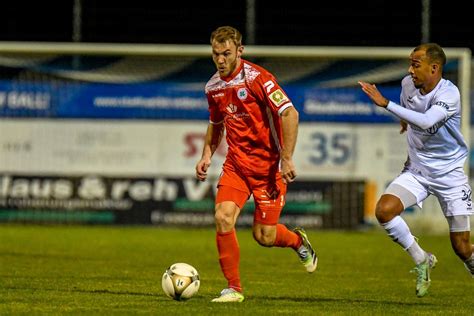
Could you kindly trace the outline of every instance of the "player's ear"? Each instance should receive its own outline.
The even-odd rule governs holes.
[[[431,73],[433,74],[439,69],[439,65],[437,64],[432,64],[431,67]]]
[[[242,54],[244,49],[244,45],[243,47],[242,45],[238,47],[237,52],[237,57],[241,57]]]

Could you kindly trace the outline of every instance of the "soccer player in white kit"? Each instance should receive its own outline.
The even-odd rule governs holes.
[[[420,205],[431,194],[436,196],[449,225],[451,245],[454,251],[474,278],[474,246],[470,241],[470,223],[469,216],[473,214],[470,187],[463,166],[468,155],[468,149],[461,133],[461,106],[459,89],[451,82],[443,78],[442,73],[446,58],[444,51],[438,44],[428,43],[417,46],[410,55],[409,75],[402,80],[402,88],[399,105],[385,98],[378,90],[374,84],[359,82],[363,90],[377,106],[385,108],[401,119],[402,132],[407,131],[408,158],[400,175],[393,180],[377,203],[376,210],[376,218],[392,239],[406,250],[417,264],[414,270],[417,274],[416,295],[421,298],[426,295],[431,282],[430,272],[437,262],[436,256],[422,249],[412,234],[406,223],[400,215],[406,208],[416,204]]]

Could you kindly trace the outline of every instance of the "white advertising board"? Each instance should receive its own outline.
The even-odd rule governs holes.
[[[49,174],[65,175],[84,174],[147,176],[154,175],[177,176],[188,176],[194,174],[194,167],[201,154],[207,123],[199,121],[128,121],[120,120],[110,121],[46,120],[2,120],[0,124],[0,171],[6,173]],[[401,169],[406,156],[405,136],[399,134],[398,125],[323,124],[301,123],[294,158],[298,173],[300,178],[336,179],[369,179],[376,182],[379,188],[384,187]],[[226,151],[224,142],[213,157],[213,162],[209,172],[211,176],[219,175]]]
[[[194,168],[201,155],[207,123],[202,121],[158,121],[96,120],[92,121],[32,119],[5,119],[0,121],[0,173],[6,175],[10,174],[71,176],[78,175],[96,175],[116,177],[152,177],[156,176],[175,177],[185,177],[194,176]],[[406,156],[406,142],[405,135],[399,135],[399,126],[395,124],[366,125],[356,124],[321,124],[300,122],[298,141],[294,156],[299,179],[312,180],[345,180],[362,179],[374,182],[377,188],[376,197],[380,196],[386,186],[402,169]],[[437,220],[435,227],[444,232],[447,226],[435,198],[429,198],[424,204],[423,212],[415,212],[412,220],[407,213],[408,222],[428,218],[432,221]],[[210,177],[215,178],[219,175],[226,152],[225,141],[215,154],[209,173]],[[424,219],[425,226],[430,224]]]
[[[196,160],[200,153],[207,123],[197,122],[186,122],[118,121],[36,120],[1,120],[0,125],[0,171],[6,173],[49,174],[67,175],[80,174],[125,175],[187,175],[193,173]],[[220,149],[216,156],[216,164],[224,159]]]

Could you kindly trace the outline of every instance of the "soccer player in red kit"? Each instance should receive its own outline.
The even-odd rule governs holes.
[[[205,90],[209,105],[210,118],[201,159],[196,166],[196,176],[201,182],[206,179],[212,156],[218,146],[225,131],[228,151],[219,182],[215,204],[216,238],[220,267],[229,284],[213,302],[240,302],[244,301],[239,270],[240,253],[235,228],[235,224],[242,208],[252,194],[255,204],[253,230],[253,237],[261,245],[267,247],[288,247],[294,249],[308,272],[313,272],[317,265],[317,257],[303,229],[297,228],[292,231],[278,222],[285,200],[287,184],[295,180],[296,172],[292,157],[296,143],[298,127],[298,113],[288,97],[271,73],[261,67],[241,58],[243,50],[241,33],[233,27],[223,26],[218,28],[211,34],[212,58],[215,64],[217,71],[206,84]]]

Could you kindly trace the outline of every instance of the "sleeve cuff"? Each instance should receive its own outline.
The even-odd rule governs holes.
[[[282,112],[289,107],[293,106],[294,105],[290,102],[287,103],[279,108],[278,112],[279,116],[281,116]]]
[[[388,105],[386,107],[387,110],[391,111],[394,107],[398,106],[397,104],[391,101],[389,101]]]

